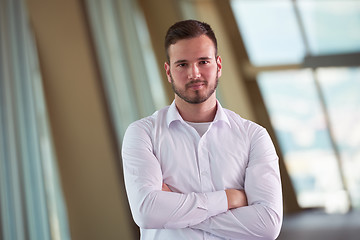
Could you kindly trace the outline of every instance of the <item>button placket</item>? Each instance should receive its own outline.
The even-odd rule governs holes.
[[[202,191],[204,192],[208,192],[213,191],[213,186],[211,180],[211,176],[209,162],[209,156],[208,151],[206,145],[206,138],[202,137],[200,140],[198,147],[198,152],[199,168],[201,187]]]

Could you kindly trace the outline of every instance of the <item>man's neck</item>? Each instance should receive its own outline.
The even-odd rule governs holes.
[[[217,104],[215,94],[205,101],[205,102],[197,104],[191,104],[176,96],[175,99],[175,103],[178,110],[180,114],[185,121],[194,122],[212,122],[215,117],[217,109]]]

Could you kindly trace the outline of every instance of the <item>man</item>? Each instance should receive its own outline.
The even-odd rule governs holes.
[[[193,20],[187,20],[176,23],[168,29],[165,40],[167,59],[165,66],[167,77],[175,93],[175,99],[172,104],[156,112],[151,116],[132,123],[125,133],[122,152],[125,183],[133,218],[140,228],[142,239],[164,239],[168,240],[179,239],[195,240],[201,239],[274,239],[278,236],[282,222],[282,203],[281,186],[277,156],[270,138],[265,129],[254,123],[244,119],[230,110],[222,108],[215,95],[218,79],[221,75],[222,67],[221,58],[217,54],[217,43],[214,33],[208,24]]]

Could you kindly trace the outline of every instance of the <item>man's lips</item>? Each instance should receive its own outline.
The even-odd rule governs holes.
[[[207,84],[206,83],[205,81],[197,81],[195,82],[191,82],[187,84],[186,88],[190,88],[196,90],[200,89]]]

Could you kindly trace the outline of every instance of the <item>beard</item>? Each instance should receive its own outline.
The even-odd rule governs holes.
[[[171,74],[170,75],[172,88],[175,94],[182,99],[188,103],[193,104],[199,104],[205,102],[215,91],[218,85],[218,81],[219,81],[218,77],[218,73],[216,73],[215,81],[215,85],[211,88],[205,90],[207,91],[203,94],[202,95],[202,91],[198,90],[193,91],[193,94],[189,93],[187,93],[188,88],[193,84],[202,83],[207,88],[208,86],[208,81],[196,80],[191,81],[185,85],[185,90],[180,89],[175,86],[174,80]],[[190,95],[195,95],[193,96]]]

